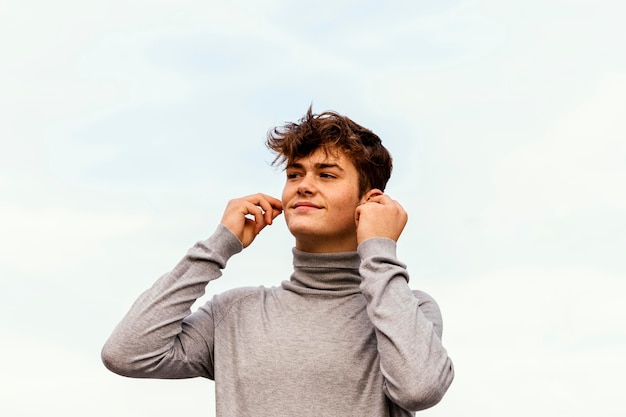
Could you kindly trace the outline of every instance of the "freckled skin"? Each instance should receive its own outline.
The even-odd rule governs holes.
[[[237,236],[245,247],[251,244],[260,231],[267,226],[272,224],[274,219],[284,211],[287,226],[296,240],[296,248],[305,252],[324,253],[354,251],[360,243],[369,238],[382,237],[397,241],[407,221],[407,214],[399,203],[377,189],[371,189],[359,197],[359,175],[352,161],[339,150],[328,152],[318,149],[309,155],[291,162],[286,169],[286,181],[282,195],[282,201],[261,193],[229,201],[221,222]]]
[[[310,155],[292,162],[286,169],[287,178],[282,195],[282,200],[287,226],[296,239],[296,248],[309,252],[339,252],[356,250],[357,238],[355,218],[355,209],[364,201],[359,196],[358,173],[353,163],[341,152],[327,153],[319,149]]]

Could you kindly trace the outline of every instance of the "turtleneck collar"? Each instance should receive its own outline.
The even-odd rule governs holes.
[[[282,286],[286,289],[304,295],[346,296],[360,292],[359,285],[361,281],[359,270],[361,260],[357,252],[321,253],[309,253],[293,248],[293,260],[294,270],[289,281],[283,281]]]

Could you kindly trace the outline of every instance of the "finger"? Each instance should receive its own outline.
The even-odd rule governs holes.
[[[271,224],[272,220],[272,216],[273,208],[271,204],[265,196],[261,194],[257,196],[257,200],[254,203],[261,207],[264,220],[265,223],[270,224]]]
[[[263,195],[270,203],[273,208],[280,210],[282,210],[283,207],[282,202],[281,200],[268,195]]]
[[[263,206],[265,212],[266,220],[268,224],[272,224],[273,220],[282,213],[283,209],[282,202],[275,198],[268,196],[264,196],[267,198],[263,201],[267,204]]]
[[[250,197],[250,201],[255,204],[262,208],[264,217],[267,224],[272,224],[273,219],[279,215],[282,211],[282,202],[275,198],[268,195],[262,194],[259,193]]]
[[[248,219],[254,221],[254,229],[256,235],[265,227],[267,223],[266,223],[263,210],[259,206],[248,201],[246,201],[244,209],[245,210],[244,215],[251,215],[254,219]]]
[[[272,207],[276,209],[282,209],[282,204],[281,200],[265,194],[259,193],[247,197],[246,200],[247,200],[256,204],[260,204],[263,201],[268,203]]]
[[[275,209],[273,209],[272,212],[272,221],[281,214],[282,214],[283,210]]]

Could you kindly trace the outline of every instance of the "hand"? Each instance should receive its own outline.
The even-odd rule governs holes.
[[[230,200],[227,205],[222,218],[221,224],[228,228],[241,242],[244,248],[250,245],[263,228],[271,224],[276,217],[282,213],[282,205],[281,201],[275,198],[264,194],[259,193],[241,198]]]
[[[377,237],[384,238],[389,238],[397,242],[408,220],[408,216],[406,212],[400,204],[377,189],[373,189],[368,192],[364,198],[365,201],[357,207],[356,212],[357,243],[359,244],[368,239]]]

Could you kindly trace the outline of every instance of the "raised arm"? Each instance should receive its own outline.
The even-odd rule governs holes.
[[[373,238],[362,243],[358,249],[362,262],[360,270],[362,277],[361,290],[368,302],[367,311],[375,329],[377,339],[381,370],[385,379],[385,394],[395,403],[405,409],[415,411],[431,407],[441,400],[452,381],[454,374],[452,363],[442,343],[442,321],[438,306],[432,298],[424,293],[412,291],[408,285],[408,275],[404,265],[395,257],[395,242],[389,239]]]
[[[115,329],[105,344],[102,351],[102,359],[106,367],[112,371],[121,375],[139,378],[183,378],[199,376],[212,377],[212,326],[208,322],[201,332],[196,328],[185,323],[185,319],[191,315],[191,305],[204,294],[207,283],[220,277],[228,259],[234,254],[242,250],[242,245],[228,229],[221,224],[209,239],[197,243],[177,265],[173,270],[159,279],[133,303],[129,311]],[[205,314],[204,322],[212,320],[210,314]]]
[[[409,287],[406,266],[396,258],[396,242],[407,222],[407,215],[399,204],[375,189],[368,201],[357,209],[358,252],[362,260],[360,271],[362,277],[361,290],[368,303],[367,311],[376,331],[381,371],[385,379],[385,393],[392,402],[405,409],[415,411],[431,407],[441,400],[453,380],[454,374],[452,362],[442,344],[442,320],[438,306],[430,296],[421,292],[413,292]]]
[[[130,310],[114,330],[102,349],[102,359],[106,367],[114,372],[125,376],[143,378],[183,378],[201,376],[212,378],[213,374],[212,348],[213,342],[213,313],[209,305],[192,315],[190,309],[194,302],[205,293],[205,287],[211,281],[220,277],[228,259],[250,244],[262,229],[271,223],[280,212],[280,202],[272,197],[258,194],[229,201],[221,223],[210,238],[195,245],[171,272],[163,276],[137,299]]]

